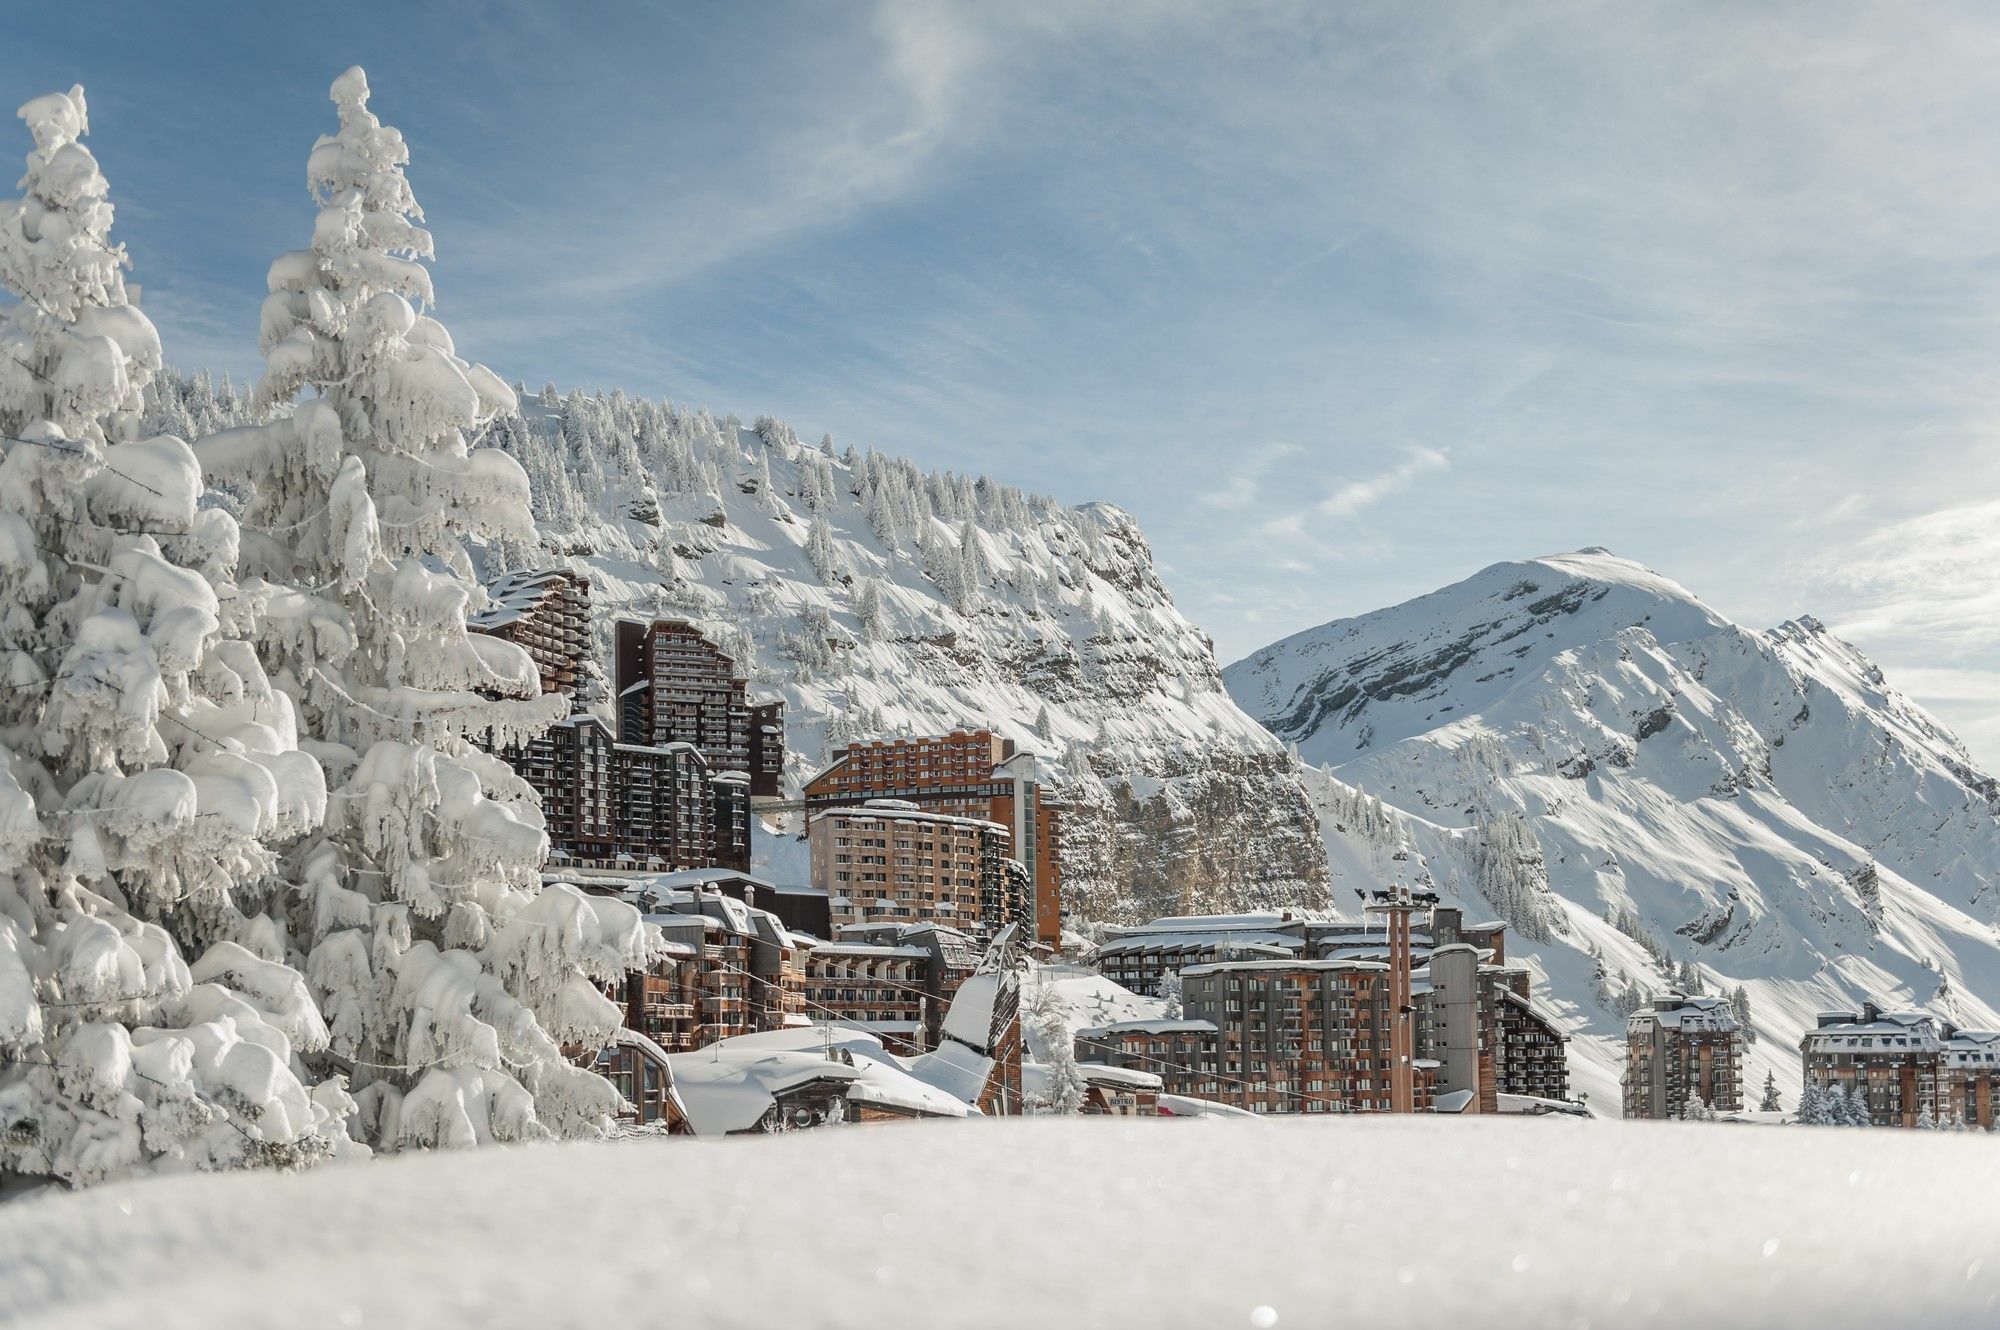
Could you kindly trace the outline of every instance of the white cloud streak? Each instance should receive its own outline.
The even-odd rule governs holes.
[[[1390,469],[1364,479],[1346,484],[1319,502],[1315,507],[1322,516],[1337,518],[1352,517],[1413,485],[1423,478],[1449,469],[1451,461],[1445,451],[1420,447],[1410,449],[1402,462]]]

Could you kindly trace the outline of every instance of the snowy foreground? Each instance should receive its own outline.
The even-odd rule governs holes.
[[[291,1176],[237,1174],[128,1184],[0,1206],[0,1320],[75,1326],[565,1326],[610,1324],[757,1327],[1067,1325],[1328,1326],[1381,1312],[1397,1325],[1994,1326],[2000,1310],[2000,1148],[1979,1136],[1569,1122],[1126,1123],[1069,1120],[831,1130],[787,1137],[532,1147],[402,1159]]]

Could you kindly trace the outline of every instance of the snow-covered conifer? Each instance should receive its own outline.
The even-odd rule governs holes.
[[[124,283],[125,253],[108,239],[113,213],[104,176],[86,146],[87,102],[78,88],[32,99],[19,110],[34,140],[19,198],[0,202],[0,282],[16,299],[0,316],[0,432],[9,442],[0,469],[0,981],[0,1170],[58,1177],[77,1185],[142,1170],[309,1163],[350,1148],[342,1122],[353,1105],[336,1079],[309,1090],[300,1058],[324,1047],[329,1037],[270,906],[280,887],[276,851],[316,826],[325,812],[325,788],[316,763],[298,751],[293,705],[271,685],[242,632],[255,622],[255,605],[232,586],[238,530],[226,513],[196,507],[203,480],[193,452],[180,437],[135,437],[162,357],[156,332]]]
[[[870,640],[879,640],[885,633],[887,626],[887,618],[879,579],[871,576],[863,578],[854,603],[854,611],[864,636]]]
[[[563,1046],[600,1047],[619,1027],[619,1011],[593,986],[646,961],[650,938],[633,908],[539,879],[547,842],[523,784],[475,743],[530,737],[558,718],[565,699],[540,696],[535,666],[518,646],[466,631],[467,613],[482,602],[466,543],[524,531],[529,521],[528,479],[513,458],[466,437],[516,404],[499,377],[458,357],[447,330],[430,314],[432,241],[405,175],[405,141],[369,111],[366,76],[355,67],[331,85],[340,128],[313,146],[306,175],[317,213],[310,246],[272,263],[259,340],[268,366],[255,400],[276,418],[203,441],[202,459],[246,489],[244,567],[268,612],[261,647],[301,699],[316,752],[335,787],[325,831],[296,855],[298,945],[331,1038],[325,1065],[353,1071],[366,1137],[390,1145],[454,1145],[601,1130],[619,1101],[608,1083],[564,1058]],[[590,450],[589,421],[573,400],[564,418]]]
[[[1783,1110],[1778,1087],[1776,1086],[1774,1073],[1768,1070],[1763,1088],[1759,1108],[1759,1112],[1777,1112]]]
[[[1757,1038],[1751,1018],[1750,1000],[1745,987],[1739,983],[1730,995],[1730,1005],[1745,1043],[1753,1043]]]
[[[1056,989],[1051,985],[1036,983],[1032,989],[1022,1019],[1031,1030],[1045,1077],[1044,1087],[1037,1097],[1037,1107],[1043,1112],[1068,1116],[1080,1114],[1089,1090],[1074,1056],[1073,1036]]]
[[[815,571],[823,583],[830,585],[837,584],[843,579],[845,570],[833,538],[831,528],[823,511],[816,511],[809,526],[806,544],[807,553]]]

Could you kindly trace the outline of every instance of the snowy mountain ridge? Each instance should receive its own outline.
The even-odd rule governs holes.
[[[1616,1035],[1630,1003],[1693,976],[1714,992],[1742,988],[1757,1033],[1747,1091],[1770,1069],[1789,1093],[1797,1087],[1797,1039],[1818,1009],[1868,996],[1938,1008],[1963,1024],[1994,1025],[1999,1001],[2000,816],[1995,784],[1948,731],[1892,687],[1867,657],[1807,616],[1762,633],[1733,624],[1676,584],[1632,562],[1595,549],[1491,567],[1462,582],[1388,609],[1306,630],[1225,669],[1231,694],[1309,762],[1337,888],[1360,876],[1427,878],[1510,919],[1522,953],[1548,974],[1550,998],[1578,1033],[1572,1070],[1593,1096],[1616,1093]]]
[[[1210,640],[1176,610],[1135,521],[1110,503],[1068,507],[987,479],[932,472],[878,453],[803,444],[783,422],[762,418],[754,428],[637,398],[543,391],[488,438],[520,459],[532,480],[540,549],[493,551],[498,560],[566,564],[589,572],[600,631],[620,612],[690,618],[749,669],[753,690],[786,700],[789,789],[821,767],[833,748],[853,740],[985,725],[1040,754],[1071,810],[1066,819],[1066,898],[1081,919],[1267,904],[1323,904],[1326,876],[1311,806],[1292,760],[1224,691]],[[804,867],[796,817],[759,852],[763,868],[798,874]]]

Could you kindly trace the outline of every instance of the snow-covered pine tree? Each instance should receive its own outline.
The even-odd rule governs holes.
[[[272,263],[260,339],[268,367],[255,401],[277,418],[203,441],[201,457],[246,489],[244,565],[268,611],[262,649],[300,699],[333,790],[325,832],[294,857],[302,889],[295,908],[308,977],[332,1033],[326,1066],[353,1070],[366,1138],[393,1146],[454,1145],[601,1131],[620,1100],[607,1081],[570,1063],[563,1046],[600,1047],[615,1035],[620,1013],[592,984],[645,964],[653,940],[631,906],[541,882],[542,820],[524,784],[474,741],[528,738],[558,718],[566,700],[540,696],[534,665],[518,646],[466,631],[466,615],[482,598],[464,541],[525,529],[529,496],[521,466],[498,449],[470,447],[466,434],[515,405],[502,380],[457,356],[446,329],[429,315],[432,242],[406,179],[404,139],[369,112],[367,79],[354,67],[331,85],[340,128],[313,146],[306,175],[318,213],[310,246]]]
[[[1549,888],[1545,862],[1536,834],[1526,818],[1513,810],[1478,818],[1474,859],[1478,889],[1497,913],[1521,935],[1535,941],[1548,941],[1556,932],[1567,932],[1567,926]]]
[[[1161,999],[1163,1006],[1162,1014],[1167,1020],[1181,1020],[1184,1008],[1184,987],[1180,972],[1176,969],[1169,969],[1162,977],[1158,986],[1157,996]]]
[[[1730,995],[1730,1006],[1745,1043],[1755,1043],[1756,1034],[1751,1018],[1750,1001],[1745,987],[1739,983]]]
[[[1827,1125],[1829,1121],[1829,1107],[1827,1093],[1823,1088],[1809,1080],[1803,1085],[1794,1120],[1800,1125]]]
[[[230,584],[238,532],[226,513],[196,508],[203,481],[193,451],[178,437],[134,438],[161,357],[158,336],[124,282],[125,253],[108,238],[113,215],[105,179],[81,138],[89,131],[85,95],[77,88],[33,99],[19,110],[33,138],[20,198],[0,202],[0,283],[17,299],[0,314],[0,431],[9,441],[0,469],[0,668],[0,1170],[58,1177],[76,1185],[143,1170],[309,1163],[352,1148],[342,1122],[354,1105],[337,1079],[308,1091],[300,1058],[325,1047],[328,1035],[269,907],[279,888],[276,852],[321,821],[326,791],[316,764],[297,749],[294,713],[240,636],[253,610]]]
[[[1768,1070],[1759,1105],[1759,1112],[1782,1112],[1782,1104],[1773,1071]]]
[[[806,548],[809,560],[822,583],[831,586],[842,582],[845,571],[833,537],[830,525],[823,511],[815,511],[808,529]]]
[[[977,602],[983,593],[991,572],[984,551],[979,531],[972,518],[968,515],[961,525],[958,537],[958,550],[961,567],[959,578],[966,608]]]
[[[1042,1112],[1073,1117],[1082,1111],[1089,1088],[1074,1057],[1073,1037],[1056,990],[1052,985],[1038,982],[1033,986],[1023,1014],[1024,1023],[1033,1031],[1046,1078],[1044,1088],[1035,1101]]]
[[[863,638],[870,641],[881,640],[887,628],[887,618],[881,590],[881,580],[873,576],[862,577],[860,588],[855,597],[854,610]]]

